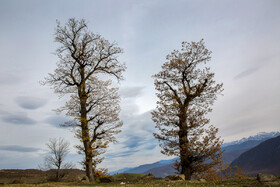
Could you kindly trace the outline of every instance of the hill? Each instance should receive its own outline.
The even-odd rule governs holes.
[[[156,167],[144,172],[144,174],[153,173],[155,177],[159,177],[163,178],[171,174],[174,174],[178,172],[174,169],[174,165],[172,162],[171,164],[167,164],[162,166]]]
[[[229,164],[243,153],[258,145],[264,141],[266,140],[280,135],[280,132],[271,132],[267,133],[265,132],[261,132],[254,136],[247,137],[236,141],[226,143],[222,145],[222,150],[224,150],[223,158],[222,159]],[[157,177],[164,177],[171,174],[175,174],[177,171],[173,168],[173,164],[177,158],[172,158],[174,159],[166,160],[162,160],[154,163],[141,165],[137,167],[131,168],[123,168],[123,169],[112,172],[109,174],[124,173],[138,173],[147,174],[151,172],[152,173]]]
[[[247,137],[236,141],[226,143],[222,145],[222,149],[224,152],[222,160],[230,164],[231,162],[237,158],[243,153],[247,151],[265,141],[271,138],[273,138],[279,136],[280,136],[280,132],[268,132],[270,133],[265,132],[261,132],[256,135]]]
[[[257,146],[243,153],[236,159],[231,163],[231,166],[237,166],[242,168],[244,169],[242,170],[250,175],[255,175],[258,173],[268,173],[278,175],[280,175],[280,136],[266,140]]]
[[[172,158],[174,159],[166,160],[161,160],[157,162],[154,163],[141,165],[137,167],[125,169],[121,169],[116,171],[111,172],[110,174],[123,173],[139,173],[146,174],[147,172],[148,171],[154,168],[156,168],[167,165],[173,164],[175,162],[176,158]]]
[[[55,176],[56,172],[55,170],[41,171],[43,170],[33,169],[4,169],[0,170],[0,184],[6,184],[15,183],[15,181],[17,181],[16,183],[33,183],[35,184],[50,181],[48,180],[53,180],[54,176]],[[65,169],[61,170],[67,175],[63,178],[63,181],[75,181],[76,176],[81,175],[85,175],[85,171],[78,169]]]

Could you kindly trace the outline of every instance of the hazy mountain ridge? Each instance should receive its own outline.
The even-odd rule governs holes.
[[[109,174],[124,173],[145,173],[150,170],[154,168],[171,164],[173,165],[173,164],[177,158],[172,158],[174,159],[166,160],[161,160],[157,162],[149,164],[146,164],[135,167],[129,168],[125,168],[115,171],[114,171]]]
[[[280,136],[280,132],[261,132],[256,135],[245,138],[235,141],[226,143],[222,145],[222,150],[224,150],[223,158],[222,159],[228,163],[230,164],[230,163],[238,158],[243,154],[267,140],[275,137]],[[173,166],[173,164],[177,158],[172,158],[174,159],[166,160],[162,160],[154,163],[141,165],[137,167],[125,169],[118,170],[113,172],[111,172],[111,174],[120,173],[140,173],[145,174],[152,173],[157,177],[164,177],[168,175],[176,173],[176,171]]]
[[[280,132],[279,131],[275,131],[273,132],[261,132],[256,134],[258,135],[251,136],[234,141],[226,143],[225,142],[222,146],[222,148],[225,147],[229,146],[243,143],[251,140],[252,141],[261,141],[261,140],[263,141],[270,138],[276,137],[280,135]]]
[[[168,164],[161,166],[153,168],[143,173],[144,174],[153,173],[155,177],[165,177],[171,174],[173,174],[177,173],[177,172],[174,167],[174,163],[170,163],[172,164]]]

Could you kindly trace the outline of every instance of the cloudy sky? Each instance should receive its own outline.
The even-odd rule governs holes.
[[[158,72],[165,61],[165,56],[175,49],[180,49],[181,41],[198,41],[204,37],[206,47],[212,51],[212,59],[209,64],[216,75],[216,81],[224,83],[224,96],[219,97],[210,116],[212,124],[220,129],[219,135],[227,142],[258,133],[263,131],[267,132],[279,130],[280,96],[280,0],[212,0],[208,1],[198,0],[83,0],[76,1],[72,0],[49,1],[37,0],[0,0],[0,88],[1,92],[0,107],[0,169],[7,168],[36,168],[38,164],[42,162],[47,150],[45,144],[51,137],[62,137],[71,142],[71,152],[68,158],[78,165],[79,158],[73,146],[79,143],[70,130],[59,127],[59,124],[67,120],[64,116],[56,114],[53,110],[62,105],[66,99],[59,99],[48,86],[40,86],[39,82],[56,68],[57,57],[53,54],[57,46],[54,42],[54,32],[57,20],[65,23],[69,18],[86,19],[90,30],[101,35],[110,41],[115,41],[124,49],[124,53],[119,56],[119,60],[126,63],[127,69],[124,75],[125,79],[120,85],[121,105],[122,109],[121,118],[124,122],[123,131],[118,137],[119,143],[111,145],[101,166],[114,170],[126,167],[131,167],[168,158],[161,154],[157,142],[153,137],[154,125],[151,119],[150,111],[156,107],[156,99],[152,75]]]

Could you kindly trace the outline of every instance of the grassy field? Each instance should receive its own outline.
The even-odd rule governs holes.
[[[70,175],[66,178],[64,182],[47,182],[43,176],[39,175],[35,175],[28,177],[22,178],[9,177],[11,178],[5,178],[0,176],[0,186],[11,186],[26,187],[35,186],[46,187],[55,186],[59,187],[70,186],[96,186],[121,187],[123,186],[140,187],[197,187],[209,186],[218,187],[230,187],[228,186],[237,187],[259,187],[264,186],[259,183],[256,178],[234,179],[230,179],[221,181],[213,182],[201,182],[196,180],[190,181],[173,181],[165,179],[159,178],[155,178],[142,174],[117,174],[112,176],[115,182],[109,183],[91,182],[79,181],[75,181],[74,175]],[[16,182],[20,184],[10,184]],[[81,174],[78,175],[81,177]]]

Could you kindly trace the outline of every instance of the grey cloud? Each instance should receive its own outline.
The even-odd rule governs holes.
[[[43,161],[43,155],[39,154],[41,153],[36,152],[36,154],[34,157],[34,152],[13,152],[13,154],[12,154],[9,152],[2,152],[0,158],[0,169],[22,169],[37,168],[39,163],[42,163]]]
[[[155,125],[153,121],[152,122],[152,118],[151,111],[147,111],[149,112],[146,112],[140,115],[139,117],[141,120],[141,124],[144,124],[141,127],[143,128],[141,129],[147,132],[152,134],[155,130]]]
[[[116,153],[109,153],[105,154],[105,157],[108,158],[112,158],[125,157],[130,156],[139,151],[140,150],[131,150],[127,151],[124,151]]]
[[[260,67],[252,67],[254,68],[250,68],[240,73],[234,77],[234,80],[237,80],[243,78],[252,74],[256,72],[259,68]]]
[[[48,100],[44,99],[33,97],[22,96],[15,98],[16,105],[17,104],[21,107],[25,109],[34,110],[39,108],[45,105],[47,101]]]
[[[61,125],[65,123],[70,121],[70,119],[64,116],[60,116],[56,115],[57,116],[53,116],[49,117],[43,121],[51,125],[59,128],[63,128]]]
[[[128,149],[129,150],[113,153],[108,153],[104,155],[109,158],[125,157],[130,156],[140,151],[144,151],[143,152],[155,149],[158,144],[157,143],[155,139],[145,138],[145,136],[142,137],[138,136],[130,136],[125,142],[119,142],[125,146],[121,147],[124,149]]]
[[[13,124],[22,125],[31,125],[36,123],[36,121],[28,117],[25,113],[13,114],[7,114],[9,113],[2,115],[2,120],[5,122]]]
[[[8,73],[4,72],[5,73],[1,73],[0,76],[0,84],[3,85],[9,85],[14,84],[12,85],[20,83],[21,81],[20,77],[17,75],[12,73]]]
[[[142,150],[150,150],[156,147],[157,143],[156,139],[154,138],[152,134],[142,133],[137,133],[133,132],[135,133],[128,136],[127,136],[128,138],[124,141],[123,141],[119,143],[123,144],[123,148],[127,148],[131,150],[141,149]]]
[[[152,150],[156,148],[157,144],[155,143],[152,143],[148,144],[145,148],[145,150]]]
[[[126,88],[121,88],[120,91],[120,96],[124,98],[133,98],[137,97],[141,95],[143,90],[146,87],[124,87]]]
[[[145,138],[138,136],[130,136],[125,142],[121,142],[124,144],[124,148],[128,148],[132,149],[137,148],[143,144],[145,140]]]
[[[157,141],[153,136],[154,126],[152,123],[150,112],[146,112],[142,114],[136,114],[132,112],[134,111],[129,111],[130,114],[122,115],[122,119],[124,122],[123,132],[117,135],[123,139],[119,141],[119,145],[123,148],[119,150],[126,150],[124,151],[119,151],[114,153],[106,154],[106,157],[125,157],[130,156],[137,152],[141,151],[149,151],[154,149],[158,145]],[[133,105],[135,109],[137,109],[137,105]]]
[[[121,116],[121,118],[124,122],[123,132],[121,134],[122,137],[126,137],[126,139],[123,143],[125,148],[136,148],[153,141],[154,140],[153,134],[154,130],[155,130],[153,121],[151,120],[151,116],[150,111],[140,114],[136,114],[132,111]],[[137,109],[137,105],[132,105],[136,107],[134,108]]]
[[[40,150],[41,149],[31,147],[27,147],[15,145],[11,145],[7,146],[0,146],[0,150],[3,151],[7,151],[22,152],[36,152]]]

